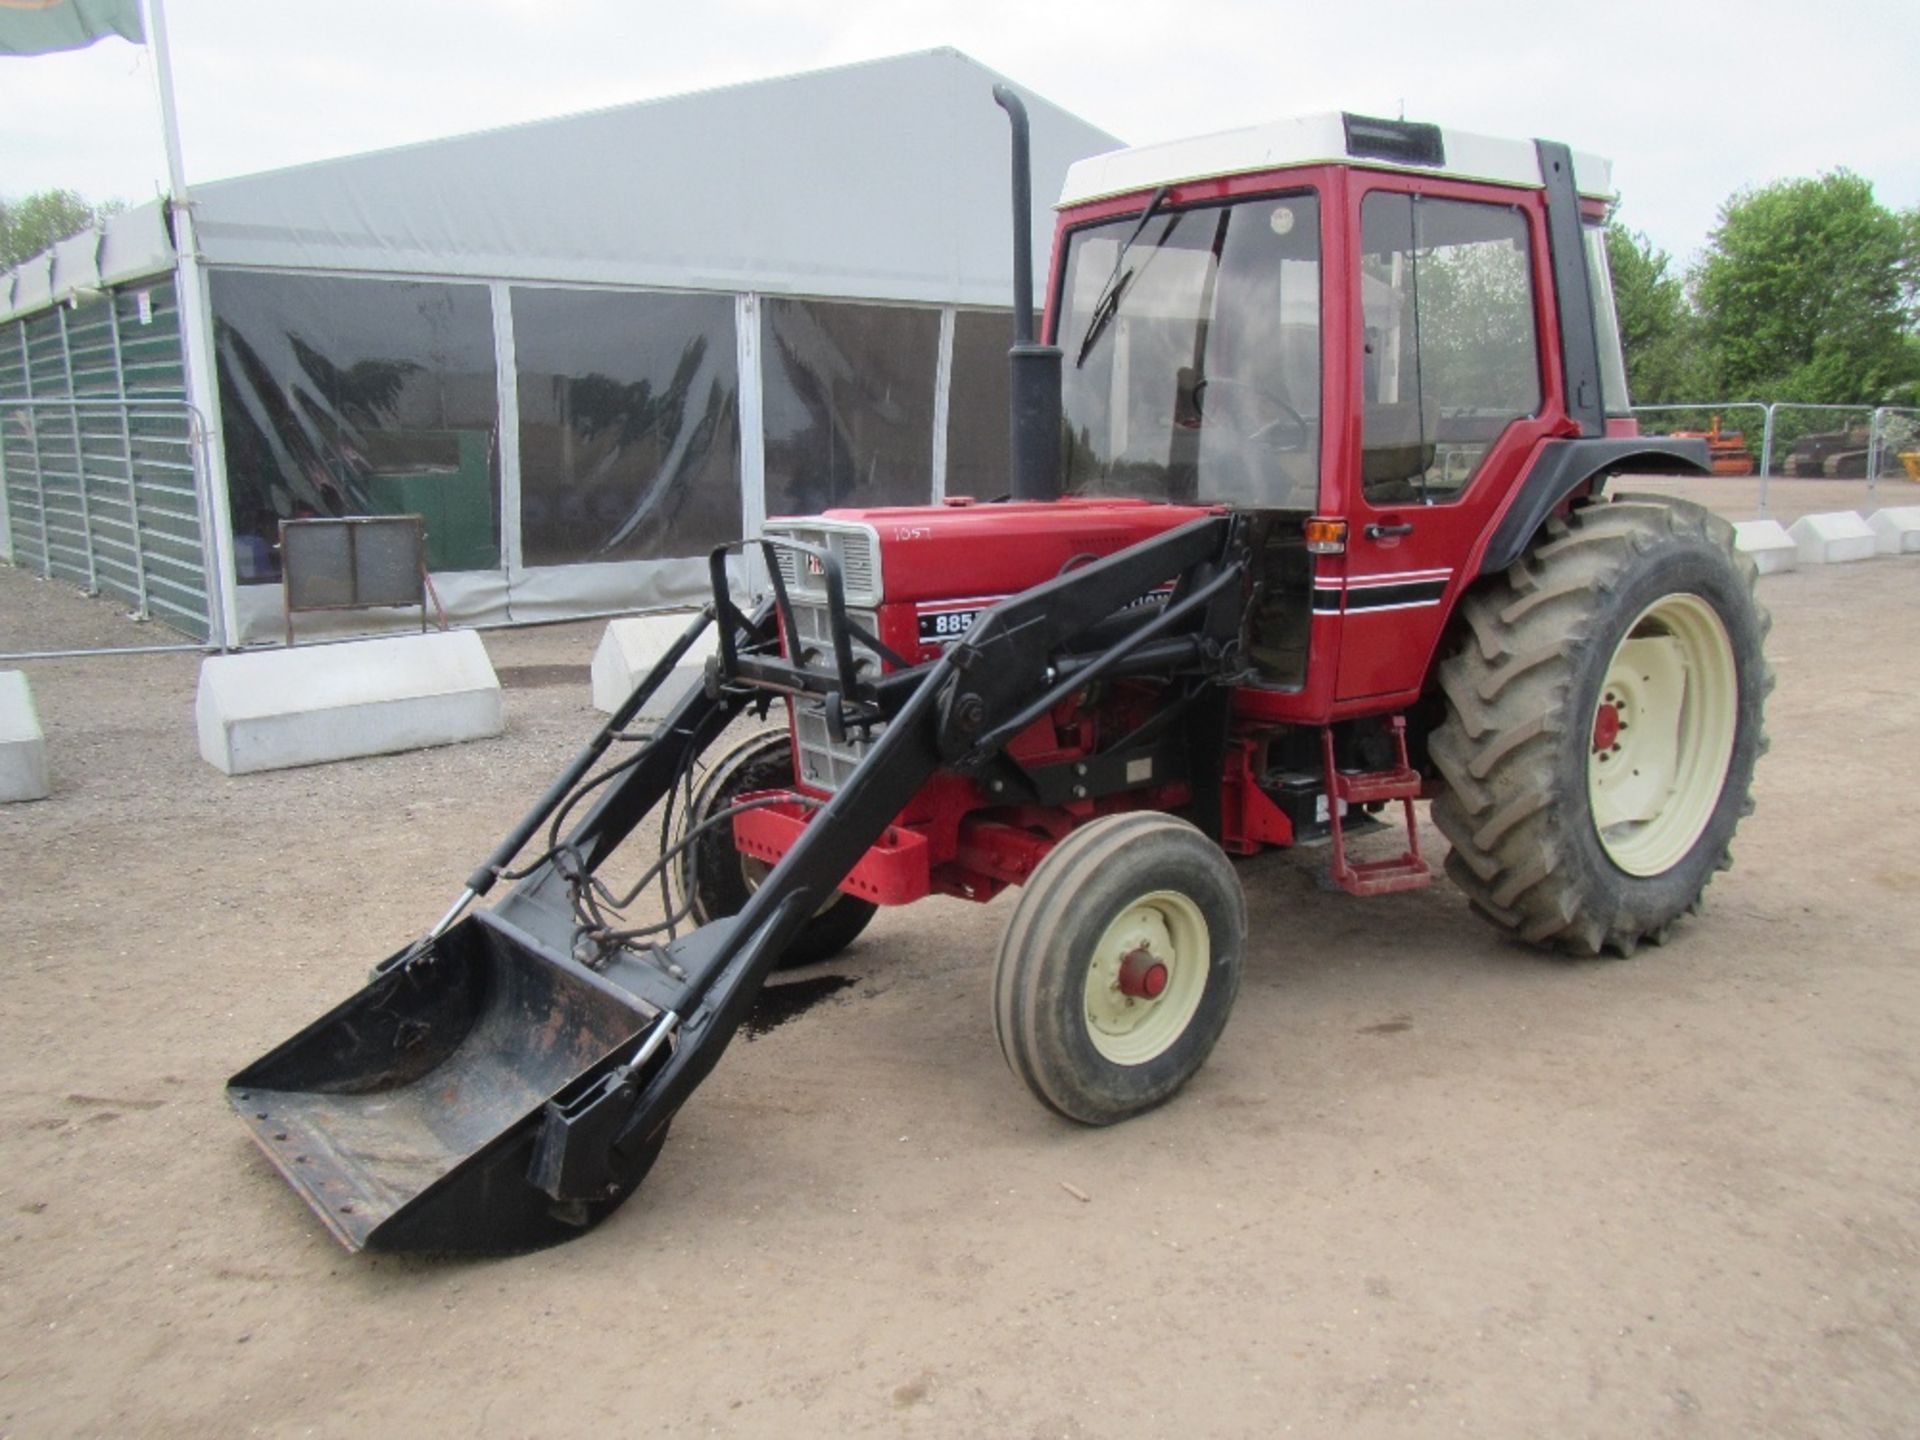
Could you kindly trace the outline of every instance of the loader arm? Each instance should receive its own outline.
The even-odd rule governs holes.
[[[648,1078],[637,1064],[605,1077],[583,1095],[549,1103],[538,1169],[558,1201],[590,1196],[621,1161],[655,1135],[718,1062],[785,946],[925,783],[963,748],[978,763],[993,757],[979,752],[974,737],[1017,717],[1051,673],[1066,672],[1065,684],[1084,683],[1136,651],[1144,640],[1190,618],[1196,625],[1190,657],[1230,653],[1244,599],[1243,523],[1223,516],[1198,520],[1013,597],[985,613],[965,638],[936,662],[907,673],[919,677],[872,749],[738,914],[705,926],[665,947],[666,963],[686,973],[685,991],[644,1040],[635,1055],[667,1055]],[[1094,656],[1065,657],[1063,649],[1149,591],[1171,580],[1177,585],[1170,605]],[[1225,598],[1209,609],[1181,608],[1185,600]],[[602,807],[617,807],[616,793]]]
[[[835,668],[817,673],[777,657],[773,603],[745,616],[720,592],[710,612],[723,624],[720,657],[637,752],[593,777],[587,773],[671,667],[664,661],[469,881],[466,901],[503,877],[516,882],[494,908],[447,921],[381,966],[365,989],[231,1080],[230,1099],[270,1158],[349,1248],[455,1251],[508,1251],[565,1239],[611,1212],[645,1175],[675,1113],[719,1060],[785,947],[937,770],[1006,766],[1005,739],[1059,698],[1106,675],[1185,677],[1180,717],[1193,753],[1220,752],[1226,708],[1189,703],[1233,677],[1246,586],[1244,518],[1204,516],[995,605],[939,660],[887,674],[846,696],[846,637],[835,636]],[[740,912],[676,937],[671,924],[612,931],[591,907],[596,871],[632,831],[671,801],[700,751],[746,708],[780,697],[844,707],[847,721],[879,732],[870,750]],[[506,868],[544,824],[548,845],[522,872]],[[596,790],[599,799],[562,837],[559,826]],[[1136,608],[1140,599],[1173,586],[1159,607]]]

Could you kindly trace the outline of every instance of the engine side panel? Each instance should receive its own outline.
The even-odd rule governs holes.
[[[801,536],[833,530],[867,538],[879,550],[872,568],[878,597],[860,592],[849,575],[849,607],[875,612],[881,641],[901,656],[915,662],[933,659],[965,633],[975,615],[995,602],[1028,589],[1076,565],[1105,557],[1211,512],[1204,508],[1109,499],[1039,503],[950,503],[942,506],[831,510],[816,518],[770,520],[768,532]],[[824,598],[824,582],[794,571],[783,571],[798,603]]]

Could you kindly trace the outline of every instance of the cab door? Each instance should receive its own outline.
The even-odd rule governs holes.
[[[1361,443],[1345,477],[1348,538],[1343,570],[1336,703],[1413,692],[1420,686],[1453,597],[1469,578],[1460,569],[1538,443],[1561,424],[1561,407],[1550,401],[1541,295],[1546,292],[1546,241],[1532,193],[1383,174],[1354,189],[1350,222],[1358,238],[1358,275],[1349,322],[1358,328],[1358,377],[1353,377]]]

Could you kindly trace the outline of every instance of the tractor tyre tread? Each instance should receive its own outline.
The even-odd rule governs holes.
[[[1216,847],[1189,823],[1156,811],[1137,811],[1102,817],[1073,832],[1052,849],[1027,885],[1004,935],[995,969],[993,1010],[996,1037],[1009,1067],[1044,1105],[1065,1118],[1088,1125],[1108,1125],[1165,1102],[1200,1068],[1220,1037],[1237,994],[1244,957],[1245,903],[1236,875]],[[1118,1066],[1099,1056],[1084,1036],[1078,994],[1085,975],[1083,950],[1089,949],[1105,923],[1089,933],[1088,927],[1115,896],[1101,892],[1136,884],[1155,888],[1150,876],[1192,885],[1190,893],[1208,914],[1212,961],[1200,1008],[1169,1050],[1138,1066]]]
[[[1731,862],[1729,845],[1739,819],[1750,811],[1753,764],[1765,750],[1764,702],[1774,683],[1762,649],[1771,620],[1754,595],[1755,566],[1735,548],[1732,526],[1692,502],[1656,496],[1624,495],[1551,519],[1536,542],[1509,570],[1463,600],[1460,644],[1439,668],[1438,681],[1446,712],[1427,747],[1442,784],[1430,817],[1451,847],[1445,871],[1479,916],[1522,940],[1570,955],[1631,954],[1642,941],[1663,943],[1678,917],[1698,910],[1704,885]],[[1670,573],[1674,583],[1698,586],[1728,632],[1738,689],[1733,747],[1720,794],[1702,832],[1684,856],[1656,876],[1633,877],[1608,862],[1590,817],[1585,759],[1599,677],[1638,611]]]

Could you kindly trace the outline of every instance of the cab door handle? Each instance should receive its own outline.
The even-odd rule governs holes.
[[[1364,528],[1364,536],[1370,540],[1378,540],[1384,538],[1405,536],[1413,533],[1415,526],[1410,522],[1392,524],[1369,523]]]

